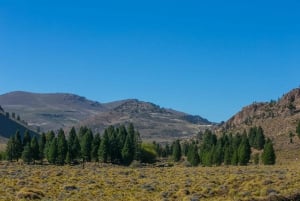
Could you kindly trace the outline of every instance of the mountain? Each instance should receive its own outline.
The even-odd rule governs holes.
[[[82,125],[88,125],[96,130],[99,129],[100,133],[107,125],[116,125],[133,123],[140,132],[143,138],[148,140],[163,141],[168,141],[175,138],[182,137],[188,137],[196,134],[201,130],[205,129],[211,124],[208,120],[204,119],[199,116],[194,116],[184,113],[169,109],[162,108],[152,103],[140,101],[135,99],[132,99],[120,102],[113,107],[108,111],[100,113],[82,122]]]
[[[43,94],[24,92],[18,91],[5,94],[0,96],[0,105],[7,111],[12,113],[13,112],[20,115],[31,127],[39,127],[43,131],[68,127],[71,125],[75,125],[87,118],[98,113],[99,112],[107,110],[103,105],[98,102],[94,101],[90,101],[83,97],[71,94],[61,93],[47,94]]]
[[[297,123],[300,119],[300,88],[296,88],[285,94],[281,98],[276,101],[272,99],[270,102],[266,102],[254,103],[250,105],[245,107],[235,115],[226,122],[219,127],[219,130],[224,131],[230,131],[241,132],[245,129],[247,130],[253,126],[260,126],[264,129],[265,135],[273,140],[277,149],[289,150],[294,149],[300,149],[300,140],[296,136],[296,127]],[[294,134],[293,143],[290,143],[290,133]]]
[[[144,139],[161,141],[170,140],[179,137],[186,137],[197,134],[202,129],[204,129],[211,125],[209,121],[199,116],[195,116],[170,109],[162,108],[155,104],[134,99],[121,100],[108,103],[100,103],[96,101],[92,101],[78,95],[63,93],[59,93],[45,94],[18,91],[0,95],[0,104],[6,111],[20,115],[22,119],[28,122],[29,126],[42,131],[54,130],[63,128],[67,130],[73,126],[77,127],[84,125],[92,128],[96,132],[101,132],[110,125],[129,124],[131,121],[139,131]]]

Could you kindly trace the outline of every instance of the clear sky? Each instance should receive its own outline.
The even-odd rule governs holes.
[[[117,0],[95,1],[1,0],[0,5],[0,94],[16,90],[39,92],[68,92],[78,94],[90,99],[105,102],[128,98],[137,98],[141,100],[153,102],[161,106],[199,115],[215,122],[225,121],[245,106],[255,101],[267,101],[281,97],[283,93],[300,86],[300,1],[263,0],[227,1],[216,0],[206,1],[172,0],[131,1]]]

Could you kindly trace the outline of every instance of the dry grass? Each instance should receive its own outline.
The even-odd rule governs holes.
[[[147,201],[156,200],[236,200],[263,199],[275,194],[289,196],[299,192],[300,186],[300,168],[299,163],[277,166],[219,167],[204,167],[190,168],[179,165],[173,167],[163,168],[154,167],[136,168],[109,166],[101,167],[94,164],[88,164],[84,170],[79,166],[30,166],[13,163],[2,162],[0,165],[0,200],[16,200],[33,199],[31,198],[46,200],[112,200],[143,200]]]

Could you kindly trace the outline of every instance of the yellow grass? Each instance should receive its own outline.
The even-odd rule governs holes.
[[[194,168],[177,166],[165,168],[152,167],[136,168],[112,166],[108,165],[104,167],[93,164],[88,164],[85,169],[81,169],[81,166],[35,166],[21,165],[16,163],[0,162],[0,200],[22,200],[28,194],[33,194],[45,200],[107,200],[140,200],[150,201],[155,200],[193,200],[244,200],[266,198],[270,193],[288,196],[299,192],[300,186],[300,163],[276,166],[221,167],[200,167]]]

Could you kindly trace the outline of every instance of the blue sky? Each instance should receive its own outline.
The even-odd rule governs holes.
[[[141,100],[153,102],[163,107],[171,108],[193,114],[197,114],[216,122],[225,121],[245,106],[255,101],[267,101],[281,97],[283,93],[300,86],[300,1],[257,1],[222,1],[218,0],[206,1],[155,1],[53,1],[43,0],[27,1],[1,0],[0,5],[0,94],[16,90],[39,92],[68,92],[78,94],[93,100],[104,102],[128,98],[137,98]]]

